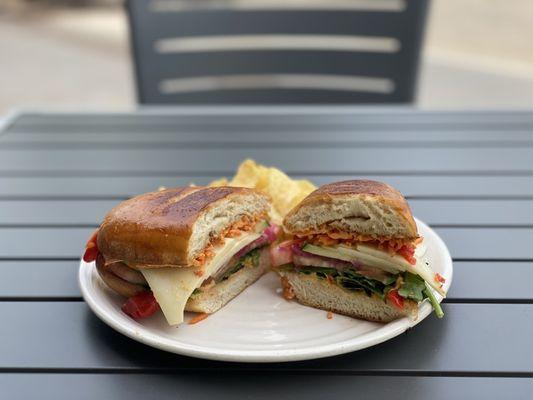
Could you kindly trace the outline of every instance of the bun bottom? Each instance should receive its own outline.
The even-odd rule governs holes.
[[[312,307],[341,314],[352,317],[369,321],[385,323],[406,316],[412,319],[416,319],[418,314],[418,304],[411,300],[405,299],[403,310],[399,310],[387,301],[382,300],[379,296],[375,295],[369,297],[366,293],[358,291],[350,291],[326,280],[318,277],[314,274],[306,274],[294,272],[281,271],[277,271],[281,278],[285,291],[294,294],[295,299],[302,304]]]
[[[270,259],[268,247],[266,247],[261,250],[258,267],[245,267],[233,274],[227,279],[218,283],[207,290],[203,290],[200,294],[195,295],[188,300],[185,309],[187,311],[205,313],[211,314],[223,307],[245,289],[256,281],[270,269]]]

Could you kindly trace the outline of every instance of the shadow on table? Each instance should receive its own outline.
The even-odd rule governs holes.
[[[102,322],[86,307],[86,339],[90,348],[92,360],[96,368],[105,368],[151,372],[177,372],[204,378],[206,373],[213,370],[217,373],[236,372],[242,373],[288,371],[299,373],[343,374],[364,375],[377,371],[381,374],[404,374],[410,371],[441,371],[442,352],[450,347],[445,344],[447,333],[450,329],[450,317],[439,321],[433,314],[415,328],[385,343],[360,351],[338,356],[321,359],[288,363],[258,363],[252,364],[223,362],[198,359],[169,353],[149,347],[120,334]],[[188,379],[194,379],[190,375]]]

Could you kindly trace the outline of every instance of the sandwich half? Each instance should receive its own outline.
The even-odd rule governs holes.
[[[442,287],[444,280],[440,275],[433,272],[424,257],[425,248],[408,205],[402,194],[390,186],[380,182],[365,180],[353,180],[329,184],[321,187],[302,200],[284,219],[283,227],[294,239],[280,244],[272,249],[272,262],[281,278],[284,296],[289,299],[293,298],[305,305],[370,321],[387,322],[405,316],[416,320],[419,303],[428,297],[438,316],[442,317],[442,310],[432,290],[445,297]]]
[[[266,272],[270,266],[269,246],[276,238],[280,228],[268,223],[269,197],[252,189],[229,187],[181,187],[141,195],[123,202],[109,212],[98,230],[88,242],[84,259],[88,262],[94,261],[99,274],[107,286],[128,299],[122,309],[133,318],[141,318],[152,314],[160,308],[170,326],[180,324],[184,319],[184,310],[209,314],[217,311]]]

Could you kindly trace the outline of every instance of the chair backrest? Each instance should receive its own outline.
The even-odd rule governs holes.
[[[129,0],[127,3],[135,65],[138,99],[141,104],[228,104],[303,103],[386,103],[411,102],[414,97],[419,57],[428,4],[428,0]]]

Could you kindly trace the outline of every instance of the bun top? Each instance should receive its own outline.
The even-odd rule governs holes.
[[[249,225],[266,216],[271,205],[267,196],[252,189],[232,187],[179,187],[161,191],[142,194],[121,203],[108,213],[100,227],[97,238],[98,248],[108,262],[115,261],[122,261],[135,268],[152,268],[170,266],[190,266],[202,264],[201,256],[212,243],[233,227]]]
[[[314,234],[324,234],[336,232],[343,232],[383,239],[405,239],[412,240],[418,237],[417,228],[409,207],[405,199],[400,192],[385,183],[369,180],[350,180],[325,185],[314,191],[288,213],[283,222],[285,230],[292,234],[302,236]]]

